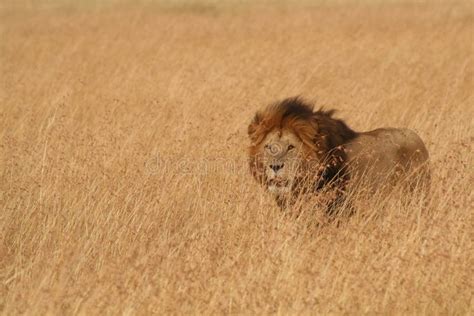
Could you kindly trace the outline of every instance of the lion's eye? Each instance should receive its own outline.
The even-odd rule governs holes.
[[[295,148],[296,147],[290,144],[289,146],[288,144],[288,151],[289,151]]]

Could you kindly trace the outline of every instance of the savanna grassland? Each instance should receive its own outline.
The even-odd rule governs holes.
[[[0,311],[4,314],[227,314],[473,314],[473,214],[474,10],[473,1],[328,1],[235,3],[185,2],[96,3],[92,2],[48,1],[3,1],[0,5],[1,47],[0,134]],[[374,195],[348,220],[313,226],[313,216],[290,217],[284,214],[250,176],[246,166],[247,126],[255,111],[270,102],[299,94],[321,106],[338,108],[337,116],[359,131],[385,126],[407,127],[416,130],[425,141],[431,156],[432,182],[430,195],[405,199],[397,195]]]

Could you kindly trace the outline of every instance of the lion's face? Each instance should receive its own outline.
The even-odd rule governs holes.
[[[304,145],[300,139],[291,131],[287,130],[275,130],[268,133],[259,147],[259,155],[262,159],[261,163],[266,177],[266,184],[269,191],[275,194],[279,194],[289,192],[298,174],[301,170],[305,161],[305,156]]]

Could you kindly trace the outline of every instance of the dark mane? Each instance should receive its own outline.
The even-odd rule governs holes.
[[[321,108],[312,114],[317,123],[319,132],[321,134],[326,138],[327,142],[327,149],[330,150],[347,142],[353,139],[357,136],[357,133],[353,130],[342,120],[333,118],[332,115],[337,111],[333,109],[327,110]]]
[[[288,98],[274,104],[269,107],[273,107],[273,111],[276,113],[281,113],[282,119],[288,118],[290,116],[304,120],[310,120],[313,115],[313,105],[304,101],[301,97],[295,96],[297,97]]]
[[[347,171],[347,155],[343,147],[343,145],[356,137],[358,133],[352,130],[344,121],[331,117],[337,111],[333,109],[327,110],[321,108],[318,111],[314,112],[313,116],[317,123],[319,136],[315,137],[315,141],[320,149],[322,146],[324,149],[323,161],[325,166],[318,178],[314,189],[318,191],[324,188],[338,188],[335,199],[329,204],[327,212],[332,215],[337,205],[342,199],[342,193],[350,177]]]
[[[315,150],[327,152],[349,141],[358,135],[343,121],[332,117],[336,111],[332,109],[328,110],[321,108],[315,112],[313,104],[304,100],[300,97],[296,96],[273,103],[263,110],[256,113],[254,118],[248,128],[248,132],[249,136],[254,143],[259,143],[267,133],[276,128],[282,129],[285,128],[294,130],[310,147],[312,143]]]

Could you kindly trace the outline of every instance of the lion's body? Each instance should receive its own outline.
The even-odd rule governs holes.
[[[382,128],[368,132],[358,133],[357,137],[343,145],[347,156],[347,166],[351,181],[349,182],[351,186],[360,185],[363,181],[372,190],[394,184],[404,178],[409,182],[416,184],[417,181],[424,180],[416,175],[420,175],[427,176],[425,163],[428,159],[428,152],[421,138],[413,131],[408,129],[386,128]]]
[[[395,185],[403,180],[408,188],[422,181],[430,180],[427,168],[428,152],[423,142],[415,132],[408,129],[382,128],[367,132],[358,133],[349,128],[342,120],[332,118],[333,111],[313,110],[312,106],[297,98],[291,98],[271,105],[257,114],[249,126],[248,131],[251,142],[249,153],[250,170],[255,178],[273,194],[280,205],[286,205],[302,194],[318,194],[329,189],[339,192],[350,190],[365,190],[370,192]],[[337,199],[341,197],[338,192]]]

